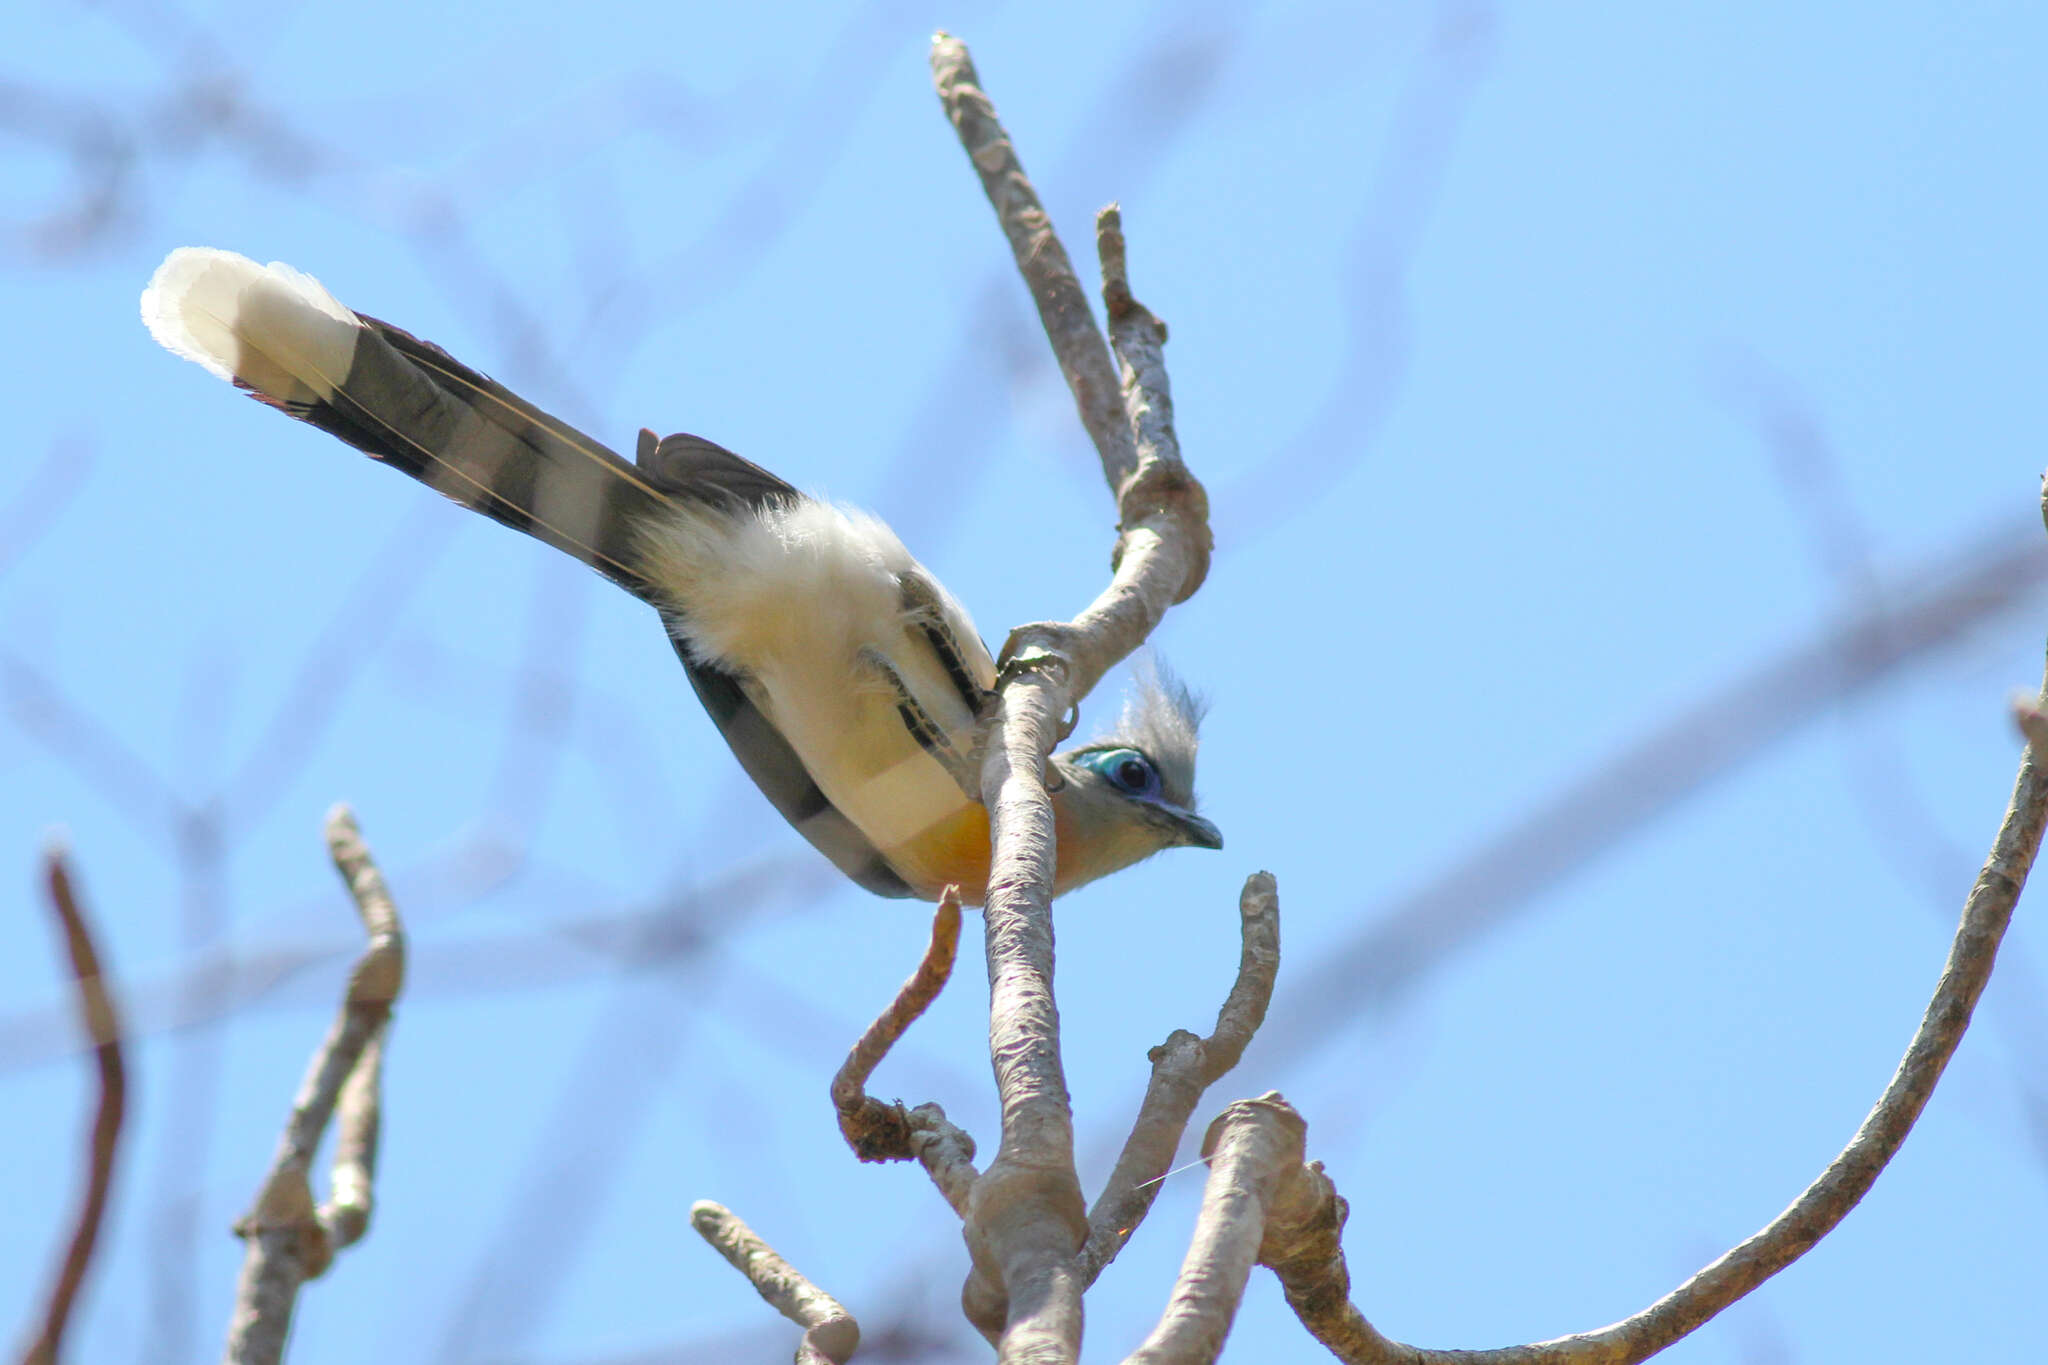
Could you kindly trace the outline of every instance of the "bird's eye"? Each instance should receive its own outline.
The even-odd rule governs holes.
[[[1080,761],[1100,775],[1112,785],[1130,795],[1141,797],[1157,796],[1161,783],[1157,770],[1147,757],[1134,749],[1117,748],[1090,752],[1080,757]]]

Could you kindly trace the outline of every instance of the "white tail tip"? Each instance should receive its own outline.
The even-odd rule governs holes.
[[[153,337],[171,352],[199,364],[217,376],[281,399],[299,396],[292,381],[319,396],[329,396],[347,374],[360,322],[314,278],[277,261],[265,266],[236,253],[212,248],[181,247],[170,252],[141,296],[141,317]]]

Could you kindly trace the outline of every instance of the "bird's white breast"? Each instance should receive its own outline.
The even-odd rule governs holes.
[[[885,853],[958,816],[969,800],[948,770],[915,741],[899,712],[899,693],[877,661],[885,661],[938,728],[964,747],[971,744],[975,718],[905,600],[902,575],[924,572],[890,529],[871,515],[805,498],[735,516],[716,506],[680,505],[660,523],[641,529],[649,576],[671,604],[669,627],[697,658],[743,675],[752,700],[793,747],[825,795]],[[937,606],[977,686],[993,686],[994,666],[963,608],[946,596]]]

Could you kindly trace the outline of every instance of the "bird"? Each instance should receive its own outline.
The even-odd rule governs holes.
[[[989,876],[990,826],[980,795],[977,732],[998,680],[997,667],[966,610],[875,515],[806,495],[778,476],[701,436],[640,431],[632,462],[428,342],[342,304],[312,275],[218,248],[181,247],[169,253],[141,296],[142,319],[157,342],[273,408],[332,435],[467,507],[569,554],[656,609],[696,695],[748,775],[787,822],[852,881],[879,896],[937,898],[948,885],[979,905]],[[1221,848],[1221,832],[1197,810],[1193,783],[1201,707],[1164,668],[1145,672],[1110,735],[1053,755],[1047,776],[1056,828],[1055,897],[1173,846]]]

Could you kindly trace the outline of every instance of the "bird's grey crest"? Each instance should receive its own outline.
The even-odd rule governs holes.
[[[1112,734],[1089,747],[1118,743],[1133,745],[1151,757],[1160,775],[1162,797],[1188,811],[1196,810],[1195,773],[1200,724],[1208,703],[1194,694],[1164,662],[1147,650],[1138,655],[1133,670],[1131,689]]]

